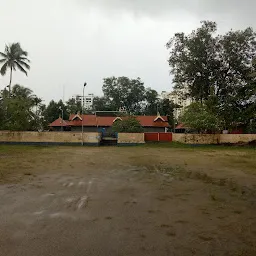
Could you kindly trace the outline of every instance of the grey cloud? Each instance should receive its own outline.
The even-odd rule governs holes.
[[[107,13],[120,12],[128,12],[136,16],[141,16],[156,17],[162,19],[171,19],[173,14],[180,14],[184,12],[192,14],[200,18],[207,18],[207,17],[219,19],[223,21],[227,20],[232,20],[232,23],[253,25],[256,20],[255,14],[256,1],[252,0],[247,0],[243,1],[239,0],[93,0],[95,1],[87,0],[76,0],[77,3],[85,8],[89,8],[92,7],[101,9]],[[187,18],[183,16],[182,19]]]
[[[256,20],[254,13],[256,6],[256,2],[249,0],[160,0],[46,0],[42,1],[28,0],[0,0],[0,25],[1,29],[0,46],[0,52],[4,49],[5,43],[19,41],[24,49],[28,51],[31,61],[31,68],[28,78],[19,72],[15,72],[13,82],[28,86],[39,96],[44,98],[46,102],[53,98],[57,100],[62,97],[63,86],[65,86],[65,98],[81,92],[84,81],[88,83],[87,92],[101,94],[102,78],[113,75],[118,76],[141,77],[146,86],[150,86],[158,91],[171,89],[171,78],[168,73],[170,69],[167,62],[168,52],[165,45],[175,32],[183,31],[187,33],[199,26],[199,20],[216,20],[219,26],[220,33],[231,28],[243,28],[248,25],[253,26]],[[8,74],[4,77],[0,76],[0,90],[9,83]]]

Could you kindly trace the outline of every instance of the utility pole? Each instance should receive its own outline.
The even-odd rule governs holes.
[[[84,130],[84,122],[83,124],[84,118],[84,91],[87,84],[86,81],[83,86],[83,96],[82,111],[82,147],[84,144],[83,136]]]
[[[62,107],[60,105],[59,109],[61,110],[62,114],[61,126],[61,130],[63,133],[63,120],[64,116]]]

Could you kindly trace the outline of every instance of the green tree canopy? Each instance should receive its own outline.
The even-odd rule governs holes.
[[[69,114],[77,114],[78,112],[82,113],[82,105],[81,101],[79,101],[75,99],[71,98],[73,99],[69,99],[66,103],[66,109]]]
[[[158,92],[156,90],[149,88],[145,88],[144,84],[139,78],[135,79],[130,79],[126,77],[112,77],[104,79],[103,90],[104,96],[94,98],[93,105],[93,111],[118,111],[121,109],[126,111],[127,113],[137,115],[155,115],[159,112],[163,115],[168,115],[173,116],[173,111],[174,107],[173,103],[168,100],[160,100],[158,96]]]
[[[43,113],[45,121],[45,125],[47,126],[51,123],[57,119],[62,116],[62,113],[61,108],[63,111],[63,119],[66,120],[69,118],[69,114],[67,110],[67,106],[64,104],[62,100],[61,100],[58,102],[51,100],[45,109]]]
[[[175,108],[179,108],[180,106],[176,104],[174,104],[174,102],[168,99],[163,99],[159,101],[159,106],[158,110],[160,114],[168,117],[168,123],[169,123],[171,128],[174,128],[174,123],[177,121],[175,120],[174,119],[174,110]]]
[[[225,121],[225,126],[230,127],[235,124],[240,123],[248,124],[250,118],[247,117],[253,115],[251,108],[255,94],[255,83],[252,83],[251,74],[255,72],[255,66],[252,62],[256,55],[256,35],[252,28],[247,28],[243,30],[234,31],[232,30],[223,35],[217,35],[217,23],[203,20],[201,27],[186,36],[184,33],[178,33],[168,42],[167,47],[170,51],[169,63],[172,70],[171,71],[174,76],[174,82],[177,88],[183,89],[188,87],[190,97],[195,100],[208,105],[212,104],[211,108],[214,113]]]
[[[6,90],[1,91],[0,97],[0,129],[9,130],[37,130],[42,129],[42,125],[41,112],[40,110],[42,105],[41,103],[41,99],[35,96],[32,91],[28,88],[18,85],[14,85],[11,92],[11,98]]]
[[[209,110],[205,104],[197,103],[192,103],[191,105],[187,107],[182,117],[181,116],[181,121],[188,127],[197,130],[199,133],[208,131],[212,131],[216,132],[221,130],[222,128],[222,124],[220,121],[219,117],[217,116]]]
[[[113,105],[113,102],[106,97],[104,96],[102,97],[95,97],[93,100],[93,108],[92,106],[93,111],[116,111],[116,107],[114,103]]]
[[[151,115],[155,115],[157,114],[160,102],[157,91],[150,88],[147,88],[145,91],[145,102],[144,107],[144,109],[142,104],[141,114]]]
[[[139,133],[143,132],[143,128],[140,123],[135,117],[131,116],[127,118],[126,118],[123,120],[116,120],[113,125],[112,128],[113,131],[115,132],[122,133],[120,132],[129,133]]]
[[[109,78],[105,78],[103,84],[103,91],[105,98],[107,98],[109,102],[109,107],[110,105],[115,112],[122,108],[126,109],[127,113],[137,114],[141,109],[141,104],[145,97],[145,88],[143,83],[140,78],[134,79],[130,79],[126,77],[111,77]]]

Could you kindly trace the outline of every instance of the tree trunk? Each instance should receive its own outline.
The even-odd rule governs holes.
[[[11,66],[10,77],[9,90],[9,97],[11,94],[11,90],[12,76],[12,72],[13,70]]]

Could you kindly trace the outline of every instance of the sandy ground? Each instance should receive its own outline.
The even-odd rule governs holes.
[[[123,148],[115,147],[98,148],[94,147],[60,147],[48,148],[0,146],[0,255],[8,256],[91,255],[202,255],[256,255],[256,151],[246,149],[190,148],[136,147]]]

